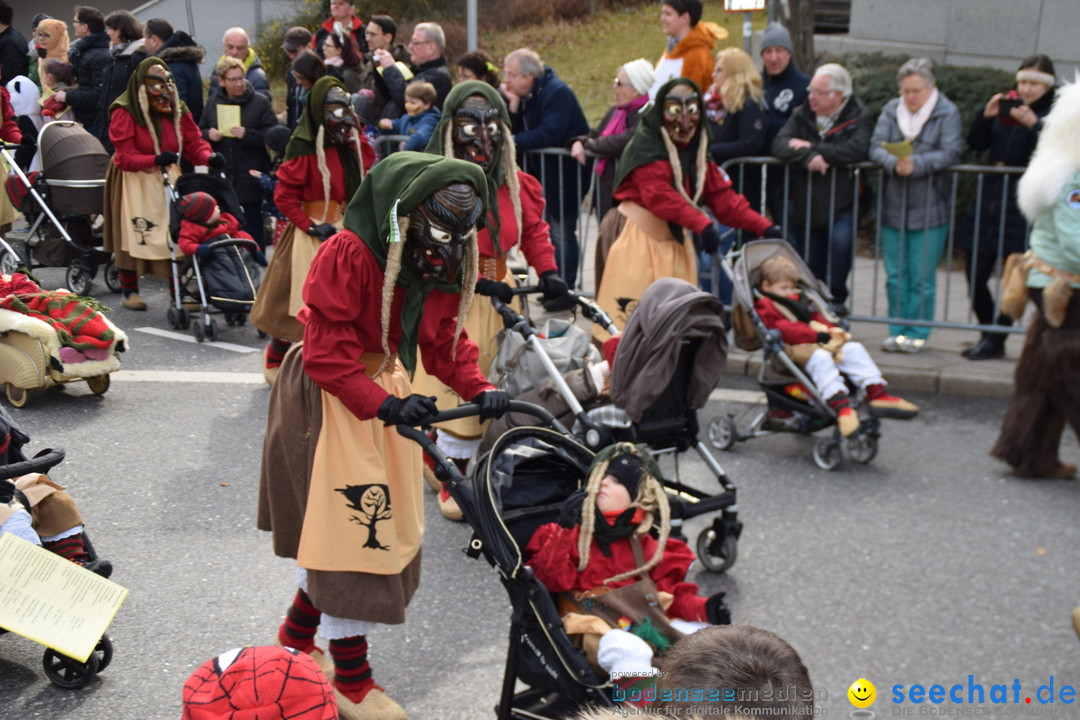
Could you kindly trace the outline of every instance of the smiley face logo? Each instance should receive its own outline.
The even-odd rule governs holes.
[[[864,678],[860,678],[851,685],[848,690],[848,697],[853,706],[861,709],[866,708],[872,705],[876,698],[876,690],[873,684]]]

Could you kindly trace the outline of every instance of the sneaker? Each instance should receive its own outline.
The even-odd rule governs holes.
[[[915,417],[919,410],[918,406],[901,398],[892,395],[887,392],[883,384],[875,384],[867,387],[865,391],[865,397],[869,406],[871,415],[895,419],[910,419]]]
[[[854,434],[860,428],[860,421],[856,412],[852,407],[844,407],[837,411],[837,418],[836,423],[841,435],[846,438]]]
[[[900,351],[910,354],[916,354],[924,351],[928,348],[926,340],[921,338],[905,338],[904,343],[900,345]]]
[[[123,297],[120,303],[127,309],[135,311],[145,311],[147,308],[147,304],[136,292]]]
[[[902,345],[906,342],[907,338],[901,334],[896,336],[888,336],[883,342],[881,347],[884,352],[900,352]]]
[[[458,522],[463,521],[463,514],[454,498],[450,494],[443,483],[439,490],[438,497],[439,509],[443,516],[449,520]]]

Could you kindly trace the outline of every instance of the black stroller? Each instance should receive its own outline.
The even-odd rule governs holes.
[[[792,432],[808,435],[833,427],[833,432],[816,440],[813,447],[813,461],[824,470],[834,470],[847,457],[860,464],[870,463],[876,455],[881,431],[879,418],[860,411],[860,427],[852,436],[843,439],[836,425],[836,413],[822,397],[806,373],[786,354],[780,331],[767,329],[754,309],[762,262],[775,255],[784,254],[799,270],[799,284],[822,312],[828,314],[829,291],[812,273],[798,254],[786,241],[765,239],[748,242],[738,251],[733,251],[734,263],[726,256],[722,265],[732,278],[733,292],[733,313],[736,345],[747,351],[763,350],[764,355],[757,378],[759,386],[765,395],[767,404],[743,431],[739,429],[733,414],[717,418],[709,426],[709,438],[715,448],[730,450],[736,443],[776,432]],[[850,387],[856,412],[864,405],[856,388]],[[832,322],[843,325],[842,321],[827,315]],[[782,421],[776,419],[777,412],[785,414]]]
[[[172,264],[173,296],[167,315],[168,324],[175,329],[187,329],[191,324],[192,312],[199,314],[192,331],[197,342],[217,340],[219,332],[211,313],[220,311],[229,326],[244,326],[254,301],[262,273],[252,254],[260,248],[252,239],[228,238],[209,243],[210,252],[206,257],[184,256],[172,242]],[[243,211],[229,182],[221,174],[187,173],[178,177],[172,189],[170,208],[170,229],[172,239],[179,236],[181,219],[175,203],[184,195],[201,191],[210,194],[223,212],[227,212],[238,218],[243,218]]]
[[[78,123],[69,121],[57,121],[44,124],[38,136],[42,170],[28,175],[14,162],[11,153],[17,146],[4,145],[0,152],[13,173],[7,177],[5,187],[12,204],[30,224],[26,229],[8,232],[0,242],[0,271],[9,275],[20,267],[67,267],[66,287],[77,295],[88,296],[99,266],[105,265],[104,279],[110,291],[120,292],[119,278],[110,254],[103,251],[100,219],[104,209],[104,189],[106,173],[111,157],[99,141]]]
[[[611,388],[612,403],[598,404],[574,392],[584,386],[560,375],[549,362],[550,381],[519,398],[542,405],[561,418],[567,409],[574,434],[587,447],[595,451],[619,440],[645,445],[655,458],[671,457],[675,472],[663,482],[666,489],[682,501],[672,503],[672,533],[680,538],[683,521],[719,511],[711,525],[700,532],[695,544],[699,559],[708,570],[721,573],[733,566],[737,558],[737,542],[743,526],[737,515],[737,489],[699,435],[698,413],[718,379],[727,352],[721,301],[685,282],[665,277],[647,288],[625,331],[616,354],[616,369],[622,362],[626,370],[613,374]],[[692,448],[719,484],[718,492],[705,491],[680,479],[679,456]],[[507,326],[527,337],[530,349],[543,361],[544,351],[531,324],[496,298],[492,299]],[[574,294],[575,301],[587,318],[611,331],[614,327],[601,308],[587,298]],[[487,446],[505,430],[530,421],[510,413],[490,425],[483,442]],[[667,359],[659,374],[654,364],[644,373],[639,361],[652,356]],[[660,333],[661,327],[671,329],[676,336]],[[537,292],[536,288],[525,287],[515,292]]]

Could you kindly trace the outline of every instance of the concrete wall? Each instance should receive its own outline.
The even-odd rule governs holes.
[[[1075,69],[1080,68],[1080,45],[1074,37],[1080,25],[1080,0],[894,0],[852,0],[850,32],[846,35],[816,36],[815,46],[818,51],[843,52],[883,52],[927,56],[938,62],[962,65],[984,65],[1013,70],[1024,57],[1039,52],[1045,53],[1054,61],[1059,78],[1072,80]]]

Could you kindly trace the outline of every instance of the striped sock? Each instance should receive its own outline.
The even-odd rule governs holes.
[[[377,688],[372,678],[372,673],[368,661],[366,636],[361,635],[343,639],[330,641],[329,648],[335,667],[335,676],[332,684],[350,701],[359,704],[371,689]]]
[[[138,292],[139,288],[139,282],[138,273],[133,270],[118,269],[118,278],[120,285],[122,295],[126,297]]]
[[[43,541],[43,547],[52,552],[74,562],[81,564],[89,559],[85,547],[82,534],[81,533],[53,541]]]
[[[315,646],[314,639],[321,617],[321,611],[314,607],[310,599],[303,590],[298,589],[293,602],[287,612],[285,620],[279,628],[278,639],[281,645],[294,648],[302,652],[310,653]]]
[[[285,355],[291,346],[291,342],[280,338],[272,337],[267,347],[265,358],[265,364],[267,368],[272,368],[280,366],[283,360]]]

